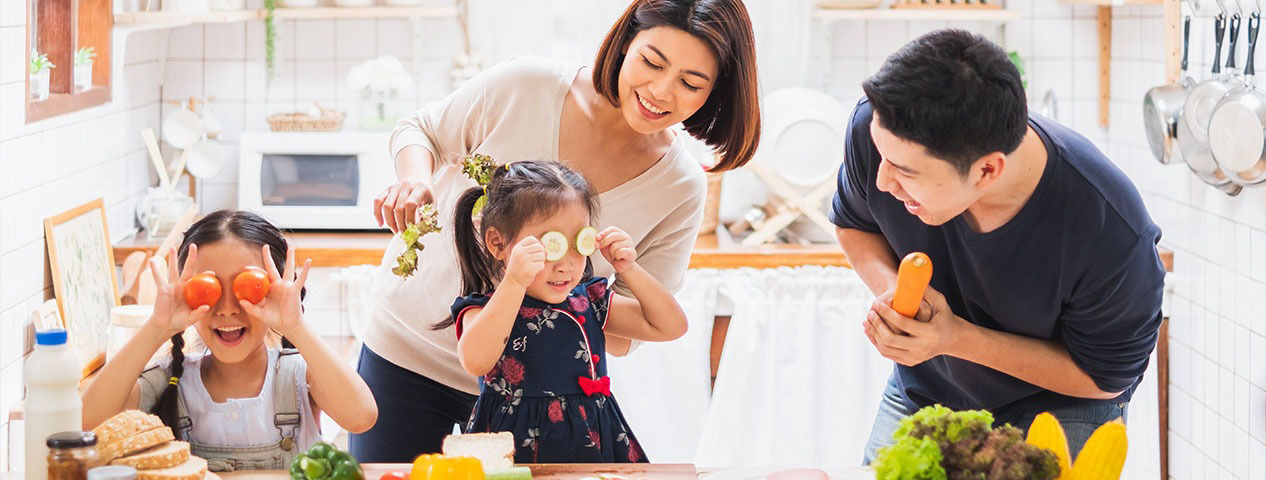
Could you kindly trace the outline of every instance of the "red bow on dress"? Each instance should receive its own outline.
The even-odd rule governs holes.
[[[595,394],[600,393],[610,396],[611,395],[610,384],[610,377],[604,376],[596,380],[585,377],[578,377],[578,383],[585,395],[591,396]]]

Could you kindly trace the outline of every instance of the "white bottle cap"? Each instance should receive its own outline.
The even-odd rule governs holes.
[[[135,480],[137,476],[137,470],[130,466],[103,466],[90,469],[87,473],[87,480]]]

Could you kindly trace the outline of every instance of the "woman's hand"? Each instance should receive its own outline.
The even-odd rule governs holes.
[[[531,285],[537,275],[545,268],[546,256],[545,247],[535,236],[528,236],[515,245],[511,251],[506,270],[506,278],[519,284],[525,289]]]
[[[194,309],[190,309],[184,299],[184,289],[186,284],[193,276],[192,265],[196,264],[197,256],[197,244],[190,244],[183,271],[177,272],[177,254],[174,250],[167,255],[167,272],[165,276],[161,273],[164,269],[161,258],[151,258],[149,265],[157,290],[153,313],[147,322],[168,337],[184,332],[188,327],[208,317],[212,306],[204,305]]]
[[[302,324],[301,292],[309,273],[311,260],[306,260],[302,270],[295,280],[295,255],[293,246],[288,248],[284,273],[279,273],[271,255],[269,245],[263,245],[262,250],[264,261],[270,282],[268,293],[264,299],[257,305],[243,299],[238,299],[239,305],[250,316],[263,322],[269,327],[284,336],[294,328]]]
[[[379,226],[385,226],[393,233],[398,233],[406,228],[408,224],[416,222],[418,209],[423,205],[433,203],[433,185],[428,181],[405,178],[387,188],[374,199],[374,216]]]
[[[628,234],[617,227],[608,227],[599,234],[597,238],[598,247],[601,251],[603,256],[613,267],[617,274],[625,272],[635,264],[637,253],[633,242]]]

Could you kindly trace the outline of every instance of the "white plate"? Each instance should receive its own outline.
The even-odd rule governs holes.
[[[779,90],[766,96],[762,108],[764,114],[761,144],[753,160],[777,172],[783,179],[798,187],[812,188],[834,177],[843,159],[844,138],[847,125],[847,112],[842,104],[828,94],[820,91],[797,87]]]

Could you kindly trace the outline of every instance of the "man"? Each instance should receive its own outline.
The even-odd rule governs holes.
[[[1021,78],[1005,52],[981,36],[959,30],[940,30],[916,39],[888,58],[880,71],[862,84],[866,95],[852,115],[832,216],[848,260],[877,297],[863,323],[864,332],[879,352],[897,363],[884,395],[865,453],[868,464],[878,448],[888,444],[900,418],[937,402],[954,409],[987,409],[1001,422],[1026,429],[1036,414],[1049,410],[1062,422],[1075,456],[1095,427],[1126,414],[1129,398],[1141,380],[1157,338],[1164,273],[1155,249],[1160,236],[1132,183],[1088,139],[1049,119],[1028,115]],[[932,282],[914,319],[905,317],[890,309],[899,258],[913,251],[927,252],[934,265]]]

